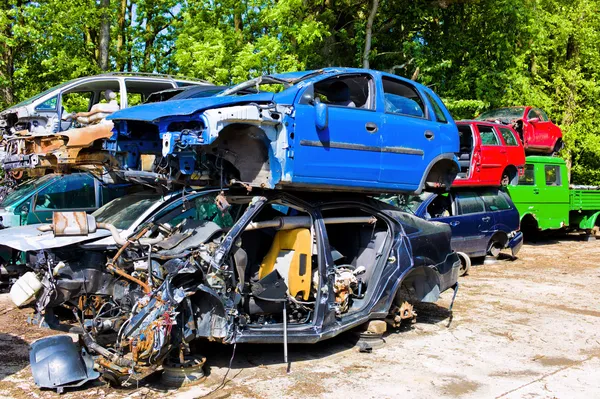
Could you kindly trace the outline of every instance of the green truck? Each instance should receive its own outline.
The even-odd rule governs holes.
[[[569,187],[568,173],[565,161],[557,157],[543,156],[527,156],[523,175],[519,177],[518,184],[509,186],[508,191],[520,214],[521,222],[521,229],[526,235],[541,230],[549,230],[565,228],[582,231],[590,235],[597,224],[597,219],[600,214],[600,191],[599,187],[577,186]]]

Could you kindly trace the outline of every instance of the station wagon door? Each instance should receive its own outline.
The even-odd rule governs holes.
[[[27,224],[44,223],[52,222],[53,211],[80,211],[91,212],[97,208],[96,181],[90,174],[81,173],[65,175],[65,176],[42,189],[36,195],[32,210],[28,215]]]
[[[502,142],[495,128],[492,126],[477,124],[476,126],[479,133],[481,153],[481,165],[480,180],[496,183],[501,181],[502,173],[507,162],[507,154],[506,149],[502,146]]]
[[[484,203],[481,197],[475,192],[458,192],[455,197],[457,211],[460,216],[460,231],[464,238],[465,252],[471,256],[484,256],[487,251],[488,242],[492,234],[491,229],[494,223],[493,216],[488,212],[486,212]]]
[[[378,180],[381,160],[381,141],[380,130],[382,126],[381,114],[375,111],[375,88],[373,76],[369,74],[341,74],[317,82],[305,89],[295,107],[296,117],[296,125],[293,131],[294,137],[289,138],[294,144],[294,183],[301,183],[343,186],[361,185],[367,182],[369,186],[375,185]],[[327,127],[318,129],[315,122],[316,109],[315,105],[319,101],[327,105],[328,119]]]
[[[398,183],[410,186],[410,190],[417,190],[427,167],[429,163],[439,152],[435,152],[439,127],[437,123],[426,118],[425,103],[417,89],[409,83],[383,75],[382,80],[385,111],[385,125],[382,131],[382,138],[383,144],[381,173],[380,178],[381,182]]]

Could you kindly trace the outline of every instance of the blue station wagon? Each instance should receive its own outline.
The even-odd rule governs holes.
[[[523,235],[519,230],[519,213],[508,195],[500,189],[494,188],[483,188],[479,189],[471,188],[459,189],[453,188],[450,192],[441,194],[429,193],[424,193],[419,196],[404,196],[400,198],[400,205],[403,209],[413,212],[416,216],[433,221],[437,221],[449,224],[452,230],[452,246],[455,251],[463,253],[470,257],[480,257],[489,255],[497,258],[503,249],[509,248],[514,256],[519,252],[523,242]]]
[[[203,179],[229,183],[240,182],[248,186],[267,188],[391,192],[420,192],[427,188],[449,187],[459,170],[456,154],[459,149],[458,130],[451,116],[438,96],[427,87],[395,75],[367,69],[328,68],[320,70],[262,76],[233,87],[213,97],[146,104],[117,112],[109,117],[115,124],[113,136],[104,142],[104,149],[121,160],[123,169],[140,169],[140,154],[156,154],[153,171],[162,177],[170,172],[170,177],[180,176],[189,180]],[[254,89],[257,93],[248,94],[249,89]]]

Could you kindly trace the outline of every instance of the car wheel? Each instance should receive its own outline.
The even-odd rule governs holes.
[[[457,256],[458,255],[461,262],[461,266],[459,272],[459,276],[466,276],[471,266],[471,261],[470,257],[466,254],[462,252],[457,252]]]

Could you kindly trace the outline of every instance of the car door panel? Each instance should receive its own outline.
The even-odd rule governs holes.
[[[439,145],[440,138],[438,122],[429,119],[424,99],[419,91],[408,83],[385,76],[382,80],[382,86],[385,117],[385,124],[382,131],[382,144],[383,148],[380,179],[384,182],[394,182],[399,181],[412,187],[416,190],[429,163],[439,152],[435,150]]]
[[[374,105],[374,81],[371,75],[363,75],[370,79],[371,104],[366,107],[360,108],[356,106],[327,105],[328,121],[327,126],[323,129],[318,129],[315,123],[315,104],[318,100],[320,83],[325,86],[327,79],[323,82],[316,82],[315,87],[309,86],[305,91],[314,90],[315,101],[309,102],[303,101],[304,96],[300,96],[300,102],[295,106],[296,118],[294,145],[294,173],[293,182],[298,183],[318,183],[325,184],[329,183],[339,185],[339,180],[364,183],[369,182],[373,185],[378,181],[381,161],[381,129],[383,125],[382,114],[368,108]]]
[[[480,163],[481,175],[482,180],[493,182],[500,181],[503,170],[507,162],[507,155],[506,150],[503,146],[498,133],[494,126],[478,124],[476,126],[481,144],[480,149],[481,159]]]

